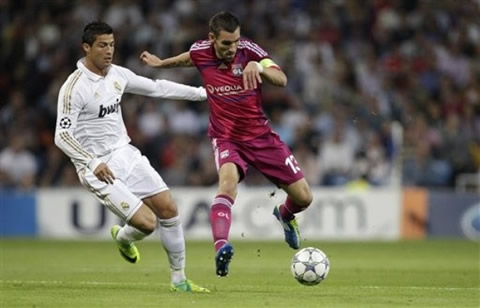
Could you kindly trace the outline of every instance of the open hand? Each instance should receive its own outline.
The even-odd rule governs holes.
[[[105,163],[100,163],[96,169],[94,170],[94,174],[99,180],[104,182],[108,184],[113,184],[113,182],[115,179],[115,177],[113,173]]]
[[[258,85],[262,83],[262,79],[260,75],[260,73],[256,64],[256,62],[252,61],[248,63],[243,72],[243,78],[244,90],[251,90],[256,89]]]

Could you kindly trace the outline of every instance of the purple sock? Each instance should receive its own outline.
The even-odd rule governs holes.
[[[233,206],[234,200],[226,195],[217,195],[214,200],[211,209],[210,214],[210,218],[211,226],[215,248],[215,252],[224,245],[228,240],[229,232],[231,224],[231,207]]]
[[[306,209],[305,208],[298,205],[289,197],[287,197],[285,203],[281,205],[279,209],[281,215],[284,220],[289,221],[293,219],[294,219],[295,215],[294,214],[302,211]]]

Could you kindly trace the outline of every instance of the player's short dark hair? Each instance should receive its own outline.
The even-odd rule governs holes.
[[[111,26],[104,22],[100,21],[94,21],[87,24],[84,28],[84,29],[82,37],[82,43],[86,43],[91,46],[96,39],[97,35],[109,34],[113,34],[113,30]]]
[[[232,33],[239,27],[240,27],[240,23],[237,17],[231,13],[227,11],[221,11],[212,16],[209,22],[209,31],[213,33],[217,37],[222,29],[223,30]]]

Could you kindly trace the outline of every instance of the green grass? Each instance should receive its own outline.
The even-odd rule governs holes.
[[[308,246],[319,247],[327,253],[331,262],[331,270],[328,279],[318,286],[306,287],[296,282],[290,274],[289,265],[294,252],[282,242],[253,242],[233,241],[236,251],[228,278],[215,277],[212,245],[208,242],[187,242],[187,275],[195,282],[212,290],[212,294],[180,294],[169,291],[169,272],[166,257],[159,242],[148,241],[137,244],[143,257],[139,264],[133,265],[126,262],[121,258],[112,242],[85,242],[2,239],[0,243],[0,307],[190,307],[228,308],[239,307],[287,307],[291,308],[324,307],[480,307],[480,244],[455,240],[391,242],[308,242]]]

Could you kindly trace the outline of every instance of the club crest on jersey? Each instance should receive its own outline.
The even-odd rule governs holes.
[[[121,202],[120,206],[121,206],[123,210],[127,210],[131,207],[130,206],[127,202]]]
[[[229,150],[225,150],[220,153],[220,158],[223,159],[228,157],[229,155]]]
[[[243,68],[241,64],[232,64],[232,74],[235,76],[241,76],[243,73]]]
[[[114,83],[114,88],[119,92],[121,92],[122,89],[120,85],[116,80]]]

